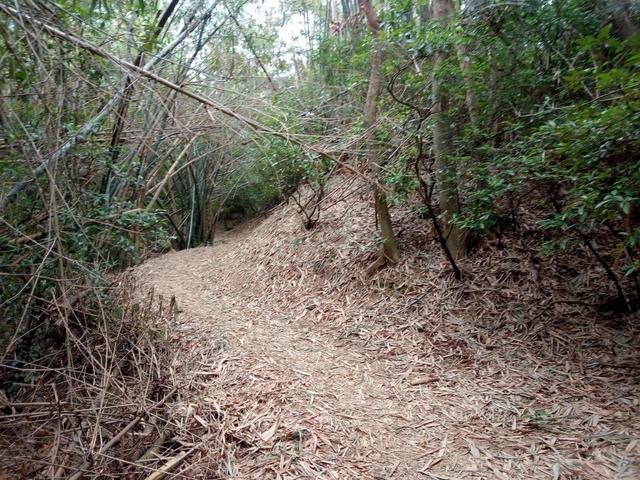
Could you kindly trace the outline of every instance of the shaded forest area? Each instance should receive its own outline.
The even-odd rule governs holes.
[[[571,305],[600,325],[636,332],[640,300],[640,50],[638,0],[409,1],[396,2],[283,0],[278,4],[224,0],[0,2],[0,298],[3,320],[0,327],[0,438],[10,456],[1,456],[0,470],[13,472],[6,478],[80,478],[94,457],[123,445],[127,432],[158,417],[178,389],[163,372],[171,355],[169,326],[153,323],[178,311],[174,298],[134,298],[135,287],[118,275],[153,255],[215,243],[220,234],[242,219],[260,216],[286,201],[297,213],[301,227],[309,235],[323,226],[323,213],[337,202],[328,182],[335,178],[356,178],[368,188],[370,223],[361,227],[371,239],[353,274],[374,286],[410,256],[432,255],[442,277],[479,279],[478,265],[498,251],[507,264],[542,265],[541,290],[553,304]],[[76,412],[55,417],[60,433],[82,440],[72,449],[58,439],[27,441],[23,433],[36,419],[46,425],[53,411]],[[524,314],[507,301],[499,308],[535,324],[535,305],[549,306],[537,297]],[[95,427],[109,407],[121,412],[108,434]],[[127,454],[127,476],[149,451],[140,445]],[[637,379],[635,360],[624,370]],[[167,429],[158,441],[173,437]]]

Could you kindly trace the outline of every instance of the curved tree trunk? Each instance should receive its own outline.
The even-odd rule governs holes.
[[[381,169],[377,139],[377,106],[382,88],[382,77],[381,70],[383,59],[382,45],[379,37],[380,23],[376,13],[371,4],[370,0],[360,0],[360,6],[364,10],[375,41],[371,71],[365,109],[366,147],[367,158],[373,179],[373,190],[375,203],[376,219],[380,229],[380,233],[383,241],[379,258],[367,270],[368,274],[387,264],[396,264],[399,259],[399,252],[392,225],[385,193],[378,185],[381,178]]]

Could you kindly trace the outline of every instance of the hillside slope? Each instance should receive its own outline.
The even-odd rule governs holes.
[[[182,433],[179,442],[191,452],[180,471],[189,478],[283,479],[290,478],[358,479],[471,478],[524,479],[553,478],[639,478],[640,436],[638,365],[640,340],[637,318],[603,317],[593,306],[602,287],[595,267],[586,274],[559,268],[557,262],[538,259],[524,237],[506,241],[503,249],[487,244],[461,265],[464,279],[456,282],[425,221],[405,212],[394,212],[404,256],[400,264],[366,280],[363,273],[375,256],[376,239],[368,187],[352,176],[332,180],[318,227],[306,231],[293,205],[280,206],[269,217],[224,233],[212,246],[170,253],[148,261],[134,271],[139,285],[167,297],[174,296],[178,306],[170,338],[177,353],[170,373],[180,385],[173,418]]]

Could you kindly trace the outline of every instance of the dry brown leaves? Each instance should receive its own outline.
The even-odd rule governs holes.
[[[221,237],[210,247],[173,253],[148,262],[137,270],[138,281],[167,297],[175,294],[179,309],[172,336],[177,354],[169,372],[179,380],[178,400],[171,404],[175,452],[193,452],[173,474],[188,478],[280,479],[306,478],[335,479],[433,478],[572,479],[639,478],[640,450],[638,318],[604,317],[593,307],[609,284],[587,258],[576,270],[560,270],[557,262],[537,258],[525,238],[509,239],[504,249],[489,245],[461,264],[465,279],[455,281],[426,223],[405,212],[395,213],[405,260],[368,281],[362,275],[377,251],[369,190],[352,176],[332,181],[319,225],[312,231],[304,230],[292,204],[275,210],[267,219]]]

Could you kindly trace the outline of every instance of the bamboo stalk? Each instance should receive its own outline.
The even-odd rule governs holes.
[[[145,479],[147,480],[159,480],[163,478],[174,469],[180,465],[188,456],[196,450],[195,447],[187,451],[182,453],[172,458],[164,464],[161,468],[154,472]]]
[[[244,124],[256,132],[281,138],[307,151],[315,153],[337,164],[375,186],[384,192],[389,191],[375,179],[367,176],[354,167],[342,161],[337,157],[319,147],[307,143],[301,140],[285,131],[279,131],[263,125],[257,121],[236,112],[232,109],[205,96],[185,89],[179,85],[151,72],[151,67],[178,43],[186,37],[185,30],[170,44],[144,66],[140,67],[118,57],[76,35],[62,31],[14,8],[0,4],[0,10],[11,16],[26,20],[50,34],[106,59],[123,68],[132,71],[161,85],[173,90]],[[54,155],[44,162],[33,172],[37,175],[43,173],[49,166],[53,166],[80,137],[90,134],[99,121],[117,105],[124,93],[123,86],[111,101],[104,107],[102,111],[81,129],[79,134],[65,144]],[[0,204],[0,210],[15,201],[17,194],[25,188],[31,181],[25,181],[15,186],[6,196]],[[192,32],[199,22],[195,22],[188,30],[188,34]]]
[[[158,437],[149,448],[145,450],[143,447],[133,455],[132,460],[140,464],[147,461],[151,459],[158,454],[159,450],[164,443],[173,435],[173,431],[169,429],[166,429],[161,431]]]
[[[210,12],[205,13],[202,17],[180,33],[175,40],[165,47],[142,67],[138,67],[128,62],[121,60],[101,49],[92,45],[75,35],[66,33],[15,8],[0,4],[0,10],[10,16],[30,23],[40,28],[50,34],[112,61],[130,70],[137,72],[146,72],[154,66],[162,58],[184,40],[189,34],[193,32],[200,22],[204,20]],[[81,128],[78,133],[65,142],[59,149],[37,167],[33,172],[34,177],[42,174],[57,164],[63,157],[78,141],[91,135],[98,125],[115,107],[119,105],[124,95],[126,86],[122,85],[117,91],[109,102],[103,107],[101,111]],[[14,186],[5,196],[0,203],[0,211],[16,200],[19,193],[31,184],[32,180],[25,180]]]

